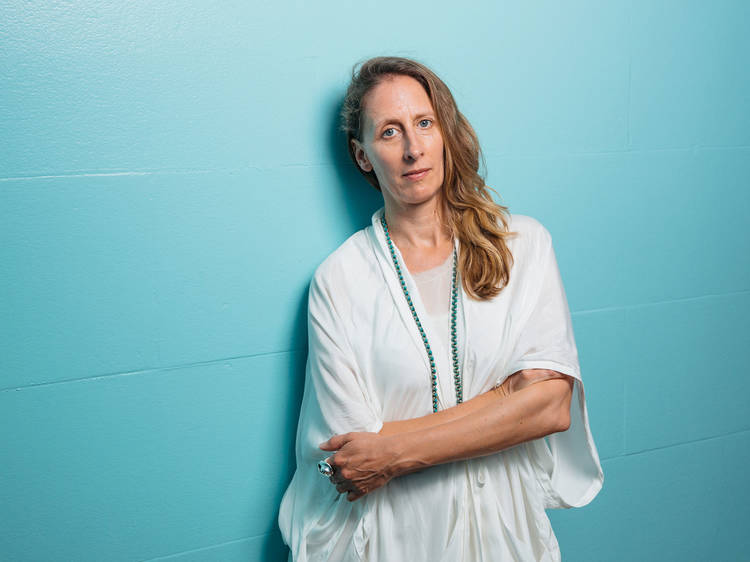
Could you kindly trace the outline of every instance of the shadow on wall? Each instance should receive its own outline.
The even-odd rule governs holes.
[[[331,219],[343,222],[346,231],[352,234],[369,225],[372,213],[383,205],[382,195],[368,183],[359,172],[347,153],[345,135],[339,131],[339,113],[343,99],[343,91],[332,97],[326,109],[330,126],[327,132],[327,138],[320,141],[327,143],[330,160],[334,165],[338,181],[336,186],[321,186],[321,189],[336,189],[340,194],[341,208],[344,213]],[[296,468],[295,451],[295,442],[297,425],[303,393],[305,378],[305,367],[307,352],[307,301],[310,279],[308,281],[300,298],[296,316],[291,344],[291,349],[300,350],[299,360],[292,363],[292,370],[289,375],[294,389],[287,407],[288,416],[284,437],[288,439],[282,448],[285,460],[282,464],[286,470],[280,473],[279,485],[280,491],[277,496],[276,509],[269,527],[271,531],[266,535],[262,550],[262,560],[286,562],[289,551],[282,540],[278,525],[278,506]],[[321,256],[320,263],[327,256]]]
[[[308,282],[299,298],[291,340],[291,349],[298,351],[291,362],[288,377],[291,390],[286,408],[286,414],[278,453],[281,457],[279,461],[278,481],[268,483],[276,487],[275,502],[275,509],[268,523],[269,532],[265,535],[261,549],[261,560],[286,562],[289,551],[283,542],[278,525],[279,505],[296,467],[295,454],[295,442],[298,418],[303,395],[305,375],[305,367],[307,352],[307,297],[310,283]],[[257,550],[246,553],[250,556],[257,555]],[[277,432],[279,428],[269,428],[269,431]],[[248,510],[255,511],[256,507],[251,505]]]
[[[328,134],[328,143],[330,159],[333,163],[339,181],[335,187],[340,191],[340,199],[343,203],[346,215],[340,219],[348,221],[348,230],[352,234],[358,230],[369,225],[371,217],[374,211],[383,206],[383,199],[381,193],[369,184],[358,170],[356,165],[349,156],[347,149],[345,136],[339,129],[339,114],[345,92],[342,91],[330,101],[327,110],[329,117],[328,121],[331,125]]]

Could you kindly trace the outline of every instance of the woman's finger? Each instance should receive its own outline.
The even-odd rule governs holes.
[[[356,500],[365,495],[359,492],[350,491],[347,495],[347,500],[351,502]]]
[[[347,442],[351,440],[355,437],[356,433],[351,432],[349,433],[336,435],[332,436],[329,440],[320,444],[319,448],[323,450],[334,451],[342,448]]]

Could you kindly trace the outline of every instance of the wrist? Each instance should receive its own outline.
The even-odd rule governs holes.
[[[421,470],[430,466],[419,458],[419,434],[423,432],[408,432],[387,437],[391,442],[394,460],[393,465],[394,478],[400,476]]]

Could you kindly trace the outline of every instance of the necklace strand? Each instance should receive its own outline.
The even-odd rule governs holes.
[[[384,214],[381,221],[394,265],[404,294],[411,313],[414,319],[426,350],[430,365],[431,377],[433,413],[437,412],[438,408],[437,383],[437,372],[435,360],[427,337],[406,286],[405,280],[397,259]],[[457,313],[457,255],[454,247],[451,292],[451,321],[450,325],[451,339],[451,350],[453,365],[454,383],[457,403],[461,403],[463,398],[462,385],[462,380],[459,367],[456,323]]]

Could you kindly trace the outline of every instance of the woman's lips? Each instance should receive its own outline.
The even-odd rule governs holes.
[[[404,178],[405,177],[411,180],[416,181],[421,179],[426,176],[426,175],[429,171],[429,169],[423,169],[410,173],[404,174]]]

